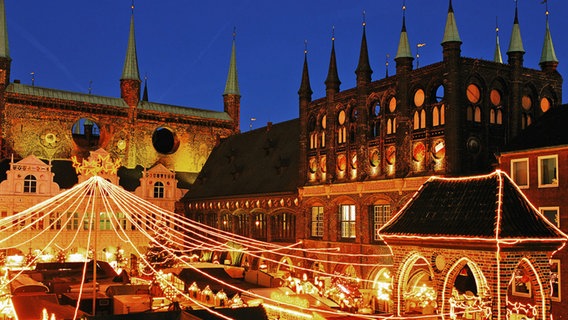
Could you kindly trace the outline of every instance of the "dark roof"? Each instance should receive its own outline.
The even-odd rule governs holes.
[[[379,231],[382,236],[424,236],[440,239],[447,237],[460,237],[490,239],[557,239],[566,240],[566,236],[554,226],[534,208],[510,178],[500,170],[488,175],[463,178],[446,178],[432,177],[423,185],[401,211]],[[500,231],[496,237],[496,225]]]
[[[19,319],[41,319],[43,310],[45,308],[49,315],[54,314],[56,318],[61,320],[74,319],[75,311],[75,307],[67,305],[59,305],[56,294],[35,294],[31,295],[14,296],[11,298],[16,313]],[[79,310],[78,314],[79,318],[83,316],[83,312]]]
[[[251,194],[260,194],[297,192],[298,176],[299,136],[299,120],[295,119],[231,136],[224,140],[217,146],[213,150],[195,182],[184,197],[184,201],[195,199],[203,199],[227,196],[235,196]]]
[[[568,131],[565,126],[568,122],[568,104],[551,109],[545,113],[533,123],[525,129],[516,137],[502,149],[502,152],[514,151],[532,149],[564,145],[568,145]]]
[[[245,290],[259,287],[257,285],[247,282],[242,278],[232,278],[222,265],[218,267],[188,268],[183,268],[179,273],[178,278],[185,282],[189,287],[194,281],[201,290],[207,286],[215,293],[216,293],[222,290],[226,293],[229,298],[232,298],[235,294],[240,293],[240,290]],[[239,288],[239,290],[233,288],[231,286]],[[227,284],[232,286],[225,285]]]

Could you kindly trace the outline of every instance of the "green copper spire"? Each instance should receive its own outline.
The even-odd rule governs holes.
[[[410,44],[408,38],[405,21],[405,13],[406,7],[407,6],[403,5],[403,15],[402,28],[400,36],[398,48],[397,53],[395,57],[395,59],[400,58],[413,58],[412,53],[411,55]]]
[[[496,45],[494,55],[494,62],[501,63],[502,65],[503,61],[500,47],[499,36],[499,28],[497,24],[496,29]]]
[[[548,15],[549,13],[547,9],[546,14],[546,28],[544,42],[541,55],[540,62],[538,63],[553,62],[558,62],[558,60],[556,56],[554,46],[553,44],[549,26]]]
[[[236,33],[237,32],[233,31],[233,38],[231,55],[230,59],[230,63],[225,89],[223,95],[232,94],[236,95],[240,95],[240,91],[239,89],[237,72],[236,59]]]
[[[5,10],[4,0],[0,0],[0,29],[1,27],[0,34],[0,57],[7,58],[11,57],[10,56],[9,51],[8,34],[7,29],[7,24]]]
[[[451,42],[462,42],[458,31],[451,0],[449,2],[449,6],[447,18],[446,23],[445,30],[443,38],[442,43]]]
[[[507,53],[512,52],[520,52],[524,53],[525,52],[522,41],[519,22],[518,19],[518,9],[519,8],[515,7],[515,14],[514,23],[512,31],[511,36],[509,47]]]
[[[121,79],[140,80],[137,58],[135,37],[134,24],[134,15],[132,11],[132,13],[130,24],[130,30],[129,34],[128,45],[125,59],[123,71]]]

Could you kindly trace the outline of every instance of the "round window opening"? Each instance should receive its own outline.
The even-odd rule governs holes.
[[[158,127],[154,132],[152,136],[152,143],[155,150],[160,153],[165,154],[170,154],[175,152],[179,146],[179,142],[174,132],[167,128],[163,127]]]
[[[100,133],[100,129],[99,125],[92,120],[87,118],[81,118],[74,123],[72,127],[72,136],[74,141],[79,148],[83,150],[94,150],[99,147]],[[50,132],[52,134],[45,134],[43,143],[47,146],[54,146],[58,141],[58,137],[54,134]]]

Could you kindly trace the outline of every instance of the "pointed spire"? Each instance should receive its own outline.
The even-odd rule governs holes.
[[[304,59],[302,75],[301,84],[298,93],[300,97],[309,101],[311,101],[311,97],[313,92],[311,88],[309,77],[308,65],[307,58],[307,39],[305,42]]]
[[[223,95],[232,94],[236,95],[240,95],[240,92],[238,82],[238,78],[236,60],[236,27],[233,30],[233,37],[231,54],[230,61],[229,69],[225,89]]]
[[[132,11],[130,23],[130,29],[127,50],[124,65],[123,71],[121,79],[140,80],[137,58],[136,46],[134,24],[134,3],[132,3]]]
[[[364,81],[368,83],[371,82],[371,75],[373,71],[370,66],[368,51],[366,35],[366,28],[365,13],[363,10],[363,30],[361,43],[360,54],[358,65],[355,72],[357,76],[357,82]]]
[[[507,53],[514,52],[520,52],[524,53],[525,52],[522,41],[519,22],[518,17],[518,8],[517,1],[515,1],[515,14],[514,23],[512,31],[511,36],[509,47]]]
[[[442,43],[451,42],[462,42],[458,32],[457,25],[455,19],[452,3],[452,0],[449,0],[449,5],[447,18],[446,23],[445,30],[443,38]]]
[[[499,29],[497,19],[496,22],[496,45],[494,55],[494,62],[501,63],[503,63],[503,61],[500,47],[499,34]]]
[[[1,27],[0,34],[0,58],[10,58],[9,49],[8,34],[7,27],[7,23],[5,11],[5,7],[4,0],[0,0],[0,29]]]
[[[332,36],[332,46],[328,74],[326,80],[325,79],[326,90],[332,89],[336,92],[339,92],[341,82],[339,79],[337,67],[335,50],[334,45],[335,40],[334,31],[333,27]]]
[[[148,90],[147,81],[148,77],[146,75],[144,78],[144,87],[142,101],[149,101],[148,98]]]
[[[404,3],[402,8],[403,12],[403,15],[402,28],[400,36],[398,48],[397,53],[395,57],[395,59],[400,58],[413,58],[410,48],[410,44],[408,38],[406,27],[405,18],[406,5]]]
[[[547,5],[546,14],[546,28],[544,42],[543,46],[540,60],[539,64],[544,64],[548,62],[558,63],[558,59],[557,59],[550,31],[549,22],[549,13]]]

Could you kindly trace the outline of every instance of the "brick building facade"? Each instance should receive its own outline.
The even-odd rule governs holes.
[[[371,303],[373,294],[392,273],[393,260],[400,259],[382,240],[378,230],[408,202],[431,175],[466,176],[491,172],[499,165],[495,154],[532,123],[550,110],[560,107],[562,99],[562,78],[556,70],[557,62],[548,28],[539,70],[526,68],[523,64],[524,50],[516,10],[514,24],[507,53],[508,61],[503,63],[499,46],[492,60],[468,58],[461,55],[461,42],[453,9],[450,1],[442,43],[442,61],[414,70],[404,16],[396,58],[396,74],[382,79],[372,80],[364,25],[356,76],[356,87],[340,90],[340,81],[336,65],[335,42],[332,38],[329,71],[325,82],[326,96],[313,100],[306,52],[299,94],[298,155],[297,177],[287,177],[294,185],[284,183],[278,188],[268,188],[258,181],[275,176],[272,170],[258,171],[265,166],[265,156],[248,159],[244,156],[261,152],[254,147],[267,140],[260,132],[273,132],[284,124],[276,124],[244,134],[224,142],[212,153],[192,190],[183,199],[188,216],[217,228],[225,225],[224,221],[236,221],[228,230],[242,235],[255,237],[254,229],[268,222],[270,232],[263,233],[263,240],[290,243],[301,240],[305,248],[339,248],[341,254],[332,257],[322,254],[310,254],[307,260],[282,258],[278,264],[267,263],[268,271],[278,275],[282,269],[291,270],[298,266],[324,270],[329,273],[348,274],[354,278],[368,280],[360,286]],[[392,297],[375,299],[373,307],[376,312],[394,313],[406,310],[390,303]],[[214,174],[214,168],[227,161],[242,164],[231,172]],[[416,249],[423,252],[426,264],[433,268],[435,257],[418,243]],[[278,227],[292,229],[296,238],[284,239],[278,237]],[[401,281],[409,288],[422,283],[407,274]],[[296,137],[282,132],[271,140],[281,141]],[[293,199],[291,206],[277,200],[284,193]],[[223,181],[224,190],[208,193],[219,181]],[[279,223],[282,212],[286,212],[288,224]],[[285,150],[276,143],[273,147],[276,154]],[[500,308],[498,317],[505,318]],[[266,200],[247,202],[258,198]]]

